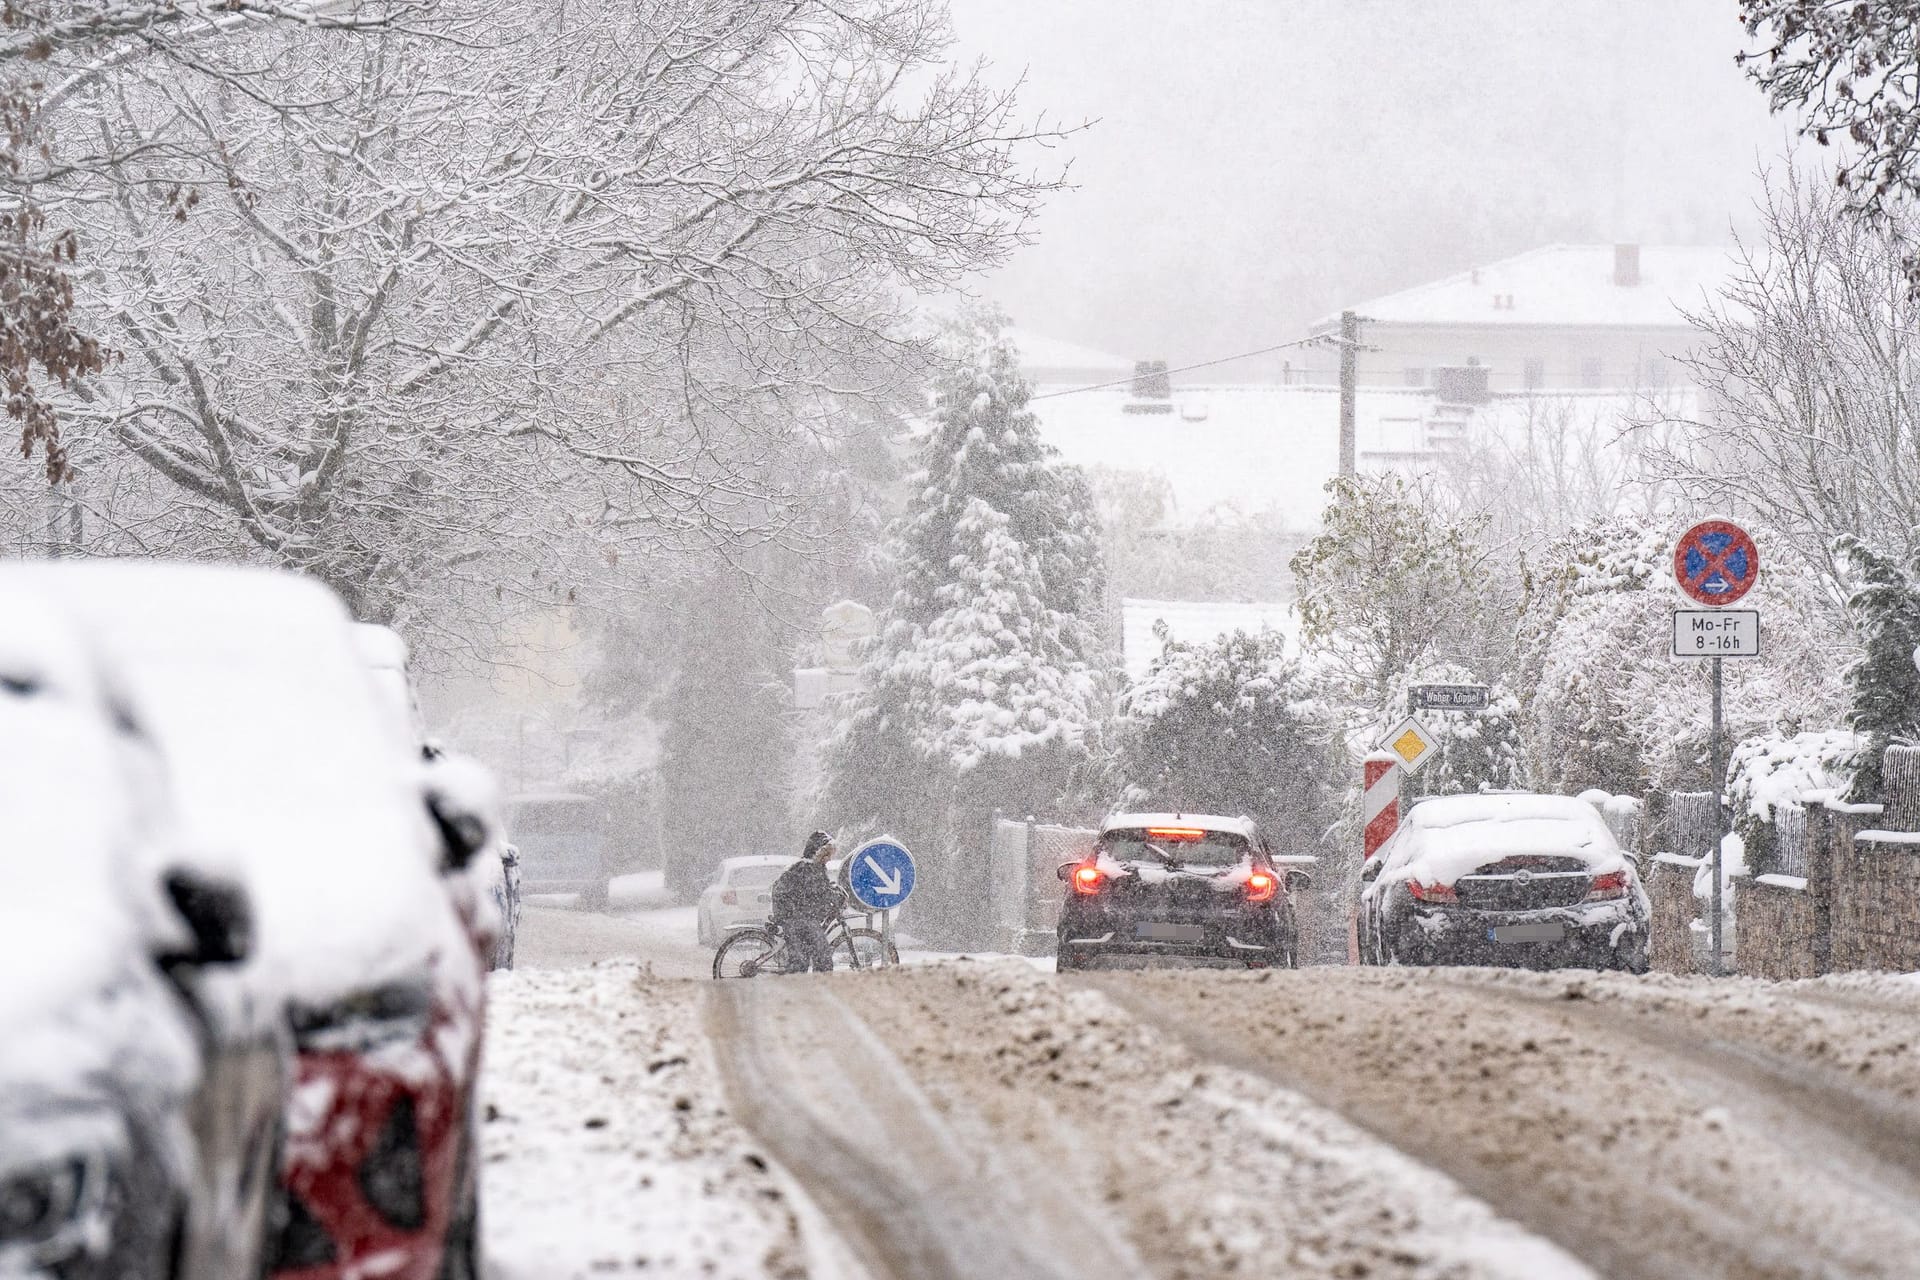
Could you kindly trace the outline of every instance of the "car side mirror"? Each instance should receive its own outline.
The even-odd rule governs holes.
[[[1311,888],[1313,882],[1311,876],[1306,872],[1296,868],[1289,868],[1285,873],[1285,882],[1287,891],[1291,894],[1304,891]]]
[[[188,930],[188,943],[185,949],[163,952],[158,958],[163,968],[241,964],[252,954],[254,925],[250,898],[240,885],[185,868],[175,868],[164,874],[163,885],[168,898]]]
[[[475,760],[448,752],[425,764],[425,804],[441,842],[441,869],[452,874],[465,870],[502,827],[498,819],[498,789],[491,773]]]
[[[488,827],[477,814],[459,808],[455,802],[440,794],[429,793],[425,803],[441,841],[441,869],[451,873],[464,871],[488,844]]]

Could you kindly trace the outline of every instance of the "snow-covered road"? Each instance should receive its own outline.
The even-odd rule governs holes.
[[[523,953],[537,966],[497,983],[488,1049],[487,1236],[503,1280],[613,1275],[755,1277],[1305,1277],[1910,1276],[1920,1251],[1920,983],[1847,978],[1791,985],[1458,971],[1171,972],[1062,979],[1016,959],[952,959],[891,971],[720,985],[705,981],[681,913],[630,909],[625,919],[531,912]]]

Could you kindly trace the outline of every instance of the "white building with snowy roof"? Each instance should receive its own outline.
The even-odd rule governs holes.
[[[1143,397],[1127,386],[1091,390],[1038,382],[1030,407],[1040,420],[1042,437],[1068,461],[1085,469],[1151,474],[1163,477],[1172,500],[1169,522],[1187,526],[1223,519],[1266,519],[1291,532],[1312,533],[1327,500],[1324,487],[1338,472],[1339,394],[1334,386],[1182,384],[1175,380],[1164,397]],[[1418,468],[1460,440],[1459,413],[1441,404],[1431,390],[1366,388],[1358,394],[1356,408],[1357,457],[1363,471]]]
[[[1729,279],[1736,265],[1731,249],[1715,246],[1574,245],[1552,244],[1461,273],[1352,305],[1363,320],[1359,381],[1364,386],[1438,386],[1447,382],[1453,369],[1484,368],[1485,387],[1494,392],[1643,389],[1655,391],[1691,382],[1680,360],[1696,347],[1698,336],[1684,317],[1702,308]],[[1337,351],[1315,347],[1308,362],[1314,381],[1337,378]],[[1334,314],[1312,327],[1316,335],[1337,335],[1341,320]]]

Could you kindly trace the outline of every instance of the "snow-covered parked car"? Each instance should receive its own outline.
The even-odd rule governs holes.
[[[1304,871],[1278,866],[1264,837],[1250,819],[1178,813],[1114,814],[1102,823],[1091,856],[1058,868],[1066,889],[1058,925],[1057,966],[1062,971],[1166,965],[1243,968],[1290,967],[1297,965],[1298,935],[1291,894],[1309,882]]]
[[[783,872],[794,865],[796,858],[784,855],[748,855],[728,858],[722,861],[714,880],[703,889],[697,901],[696,915],[698,942],[704,946],[717,946],[735,931],[764,925],[771,911],[771,886]]]
[[[588,910],[603,910],[609,903],[611,871],[611,843],[604,803],[589,795],[562,791],[543,791],[517,794],[507,802],[507,836],[517,851],[523,891],[528,894],[575,894]]]
[[[289,1059],[282,1011],[255,1000],[243,972],[252,943],[250,900],[235,880],[178,857],[165,810],[164,765],[130,704],[101,679],[78,636],[48,606],[17,589],[0,591],[0,974],[0,1197],[0,1275],[76,1280],[255,1280],[262,1268]]]
[[[197,848],[230,852],[242,863],[257,901],[258,970],[268,989],[285,993],[297,1049],[295,1084],[289,1097],[272,1268],[277,1275],[317,1280],[378,1275],[385,1280],[437,1280],[478,1273],[476,1091],[483,1024],[486,939],[463,923],[452,884],[487,839],[478,819],[435,778],[382,712],[355,649],[348,614],[331,591],[299,575],[258,570],[96,560],[7,564],[0,581],[25,581],[51,594],[97,644],[138,704],[168,764],[184,836]]]
[[[1399,832],[1363,867],[1359,919],[1361,957],[1368,964],[1469,964],[1527,967],[1591,967],[1645,972],[1650,928],[1650,905],[1635,864],[1592,805],[1575,797],[1527,794],[1437,796],[1415,804]]]
[[[489,969],[511,968],[520,913],[520,883],[516,850],[506,842],[500,799],[492,775],[473,759],[447,750],[429,738],[411,672],[409,647],[403,637],[386,625],[359,622],[352,628],[356,649],[372,680],[376,699],[395,733],[418,750],[434,786],[454,788],[467,797],[466,806],[480,817],[487,831],[486,844],[463,871],[448,876],[448,883],[469,932],[487,943]]]

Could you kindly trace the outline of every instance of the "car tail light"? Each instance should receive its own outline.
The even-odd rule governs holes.
[[[1246,895],[1249,902],[1267,902],[1275,897],[1278,887],[1278,880],[1274,875],[1262,870],[1253,870],[1248,877]]]
[[[1614,899],[1626,897],[1628,881],[1627,872],[1623,870],[1598,876],[1592,879],[1587,896],[1588,900],[1599,900]]]
[[[720,900],[723,904],[731,906],[738,904],[738,896],[736,891],[730,889],[722,892],[720,896]]]
[[[1420,901],[1430,903],[1458,904],[1458,897],[1456,891],[1451,885],[1437,883],[1428,885],[1422,883],[1416,879],[1409,879],[1408,888],[1413,897]]]
[[[1154,827],[1147,829],[1147,836],[1152,839],[1176,842],[1199,842],[1207,835],[1205,829],[1186,827]]]
[[[1071,881],[1075,892],[1084,895],[1090,895],[1100,892],[1105,877],[1097,866],[1090,864],[1082,864],[1074,870]]]

